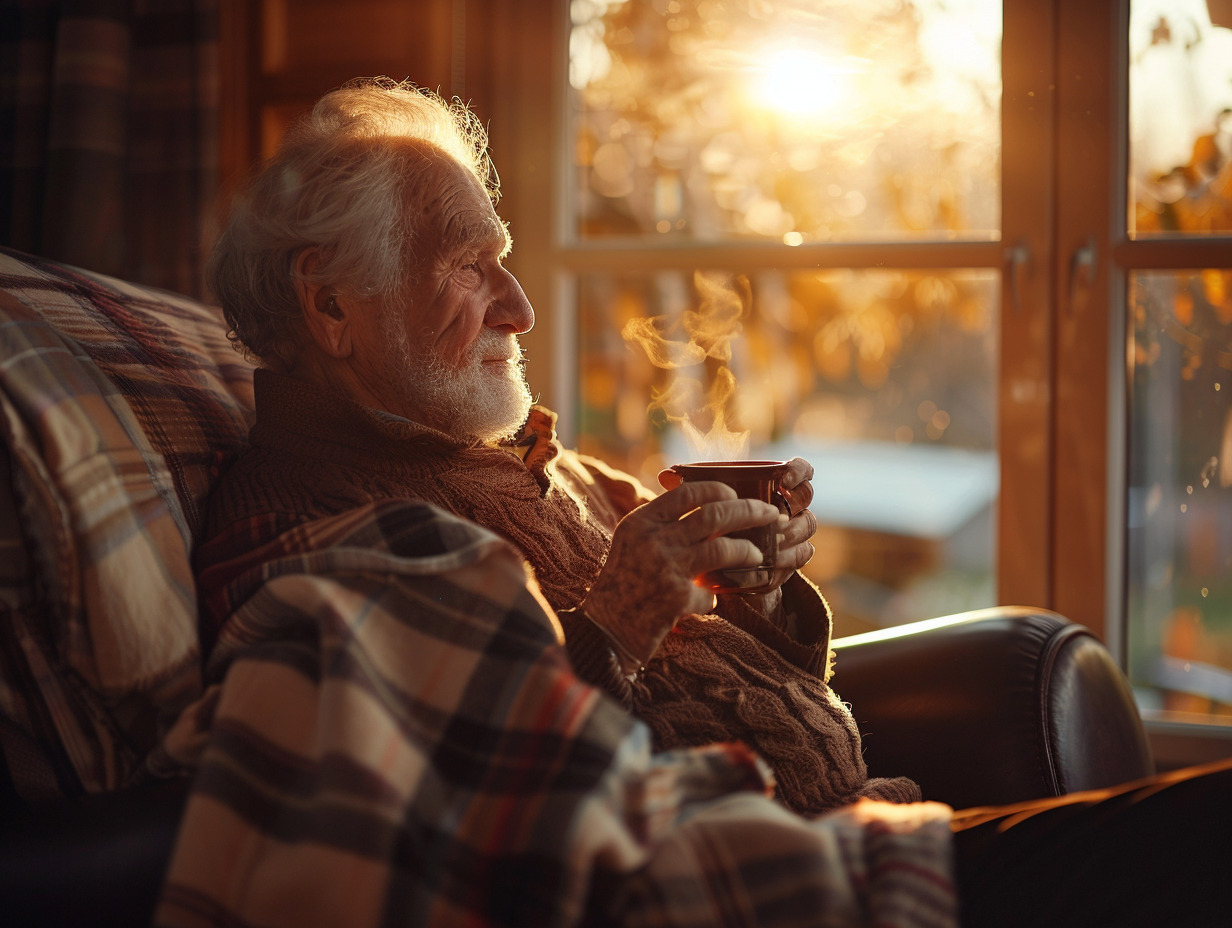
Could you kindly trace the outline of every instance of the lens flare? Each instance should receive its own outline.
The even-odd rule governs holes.
[[[845,71],[820,52],[811,49],[789,48],[768,51],[765,55],[765,64],[757,84],[759,100],[763,105],[786,115],[817,118],[835,110],[846,97],[846,76]]]

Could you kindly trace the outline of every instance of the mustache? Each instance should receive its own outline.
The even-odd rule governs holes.
[[[516,335],[509,333],[502,334],[491,329],[482,329],[472,345],[470,352],[470,362],[475,363],[499,358],[523,364],[525,360],[525,351]]]

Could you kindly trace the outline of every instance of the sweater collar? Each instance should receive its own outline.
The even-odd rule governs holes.
[[[440,473],[461,466],[489,465],[518,460],[544,485],[547,481],[545,469],[558,453],[555,430],[556,414],[542,407],[534,406],[519,436],[498,446],[487,445],[476,438],[460,438],[389,412],[365,406],[320,385],[264,369],[256,369],[254,379],[256,421],[249,440],[257,447],[267,442],[282,447],[312,448],[312,455],[351,465],[362,459],[364,465],[380,471],[405,471],[408,466]]]

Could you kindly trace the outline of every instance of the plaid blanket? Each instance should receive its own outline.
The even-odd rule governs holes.
[[[101,791],[125,785],[144,775],[143,760],[180,709],[200,692],[195,586],[188,557],[202,518],[203,502],[221,462],[247,438],[252,369],[230,348],[220,311],[188,299],[0,248],[0,477],[0,538],[0,552],[6,553],[0,572],[0,742],[19,791],[28,797]]]
[[[766,766],[741,744],[654,756],[647,731],[611,700],[575,677],[561,646],[560,626],[512,548],[485,530],[417,503],[383,503],[301,526],[237,563],[224,593],[228,615],[201,676],[195,630],[195,589],[187,558],[215,470],[246,435],[252,375],[226,343],[218,311],[187,300],[0,249],[0,426],[4,440],[0,487],[0,548],[18,555],[0,570],[0,744],[25,795],[114,789],[150,773],[196,772],[157,919],[163,925],[604,924],[953,925],[946,808],[865,804],[810,823],[773,802]]]
[[[948,859],[948,808],[865,803],[810,823],[774,803],[769,768],[739,743],[652,756],[648,732],[611,699],[575,677],[564,654],[560,626],[512,548],[486,530],[420,503],[384,502],[299,526],[255,556],[243,553],[225,594],[233,608],[206,668],[208,689],[166,741],[166,759],[198,770],[156,921],[160,926],[337,924],[358,926],[397,925],[953,925],[955,904]]]

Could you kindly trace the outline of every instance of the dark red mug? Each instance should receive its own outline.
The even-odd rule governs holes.
[[[730,486],[742,498],[757,499],[774,504],[784,513],[794,515],[791,494],[780,485],[787,465],[786,461],[713,461],[674,465],[659,474],[660,483],[669,489],[681,482],[718,481]],[[778,525],[773,522],[768,525],[730,533],[729,537],[751,540],[763,554],[763,560],[758,566],[749,568],[730,568],[711,571],[703,575],[702,583],[716,593],[758,593],[773,590],[778,552]]]

